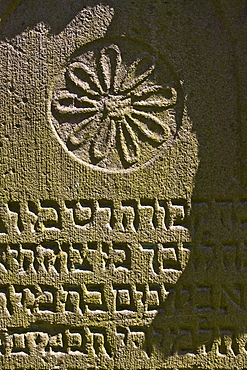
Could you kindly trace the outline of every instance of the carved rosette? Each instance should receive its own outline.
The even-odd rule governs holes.
[[[151,160],[169,146],[177,131],[178,125],[178,112],[181,108],[181,96],[181,86],[174,78],[166,63],[138,44],[137,48],[130,42],[124,42],[94,43],[79,51],[69,62],[64,70],[56,78],[49,107],[50,111],[51,122],[58,136],[68,151],[85,163],[107,170],[120,171],[138,167]]]

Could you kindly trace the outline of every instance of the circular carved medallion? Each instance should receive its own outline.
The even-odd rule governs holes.
[[[147,47],[137,42],[120,38],[109,41],[101,41],[93,42],[82,48],[74,54],[60,74],[56,77],[49,104],[50,120],[60,140],[69,152],[84,163],[97,168],[109,171],[125,171],[131,169],[135,169],[151,160],[164,151],[170,145],[176,134],[182,114],[183,102],[181,85],[166,61]]]

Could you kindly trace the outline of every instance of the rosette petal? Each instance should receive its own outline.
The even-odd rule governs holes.
[[[85,63],[80,61],[78,61],[71,63],[68,67],[68,71],[67,69],[68,76],[73,83],[78,87],[82,89],[84,92],[89,94],[98,96],[103,93],[103,89],[102,88],[96,72],[94,71],[92,67],[88,67]],[[77,70],[77,75],[76,73]]]
[[[141,97],[144,97],[144,99],[142,100],[133,101],[133,106],[135,107],[142,108],[153,108],[151,107],[158,108],[167,108],[172,106],[176,103],[177,99],[177,93],[175,89],[174,88],[166,89],[160,87],[159,91],[157,88],[156,94],[159,93],[159,95],[155,95],[154,93],[155,91],[150,90],[142,93]],[[134,97],[138,97],[137,93]],[[147,96],[145,99],[145,94]]]
[[[155,67],[154,61],[154,57],[146,53],[144,53],[142,57],[139,58],[134,62],[132,64],[129,68],[127,74],[121,87],[120,92],[126,93],[127,92],[135,88],[140,84],[144,82],[152,73]]]
[[[114,121],[107,117],[102,123],[94,137],[92,144],[92,150],[94,158],[99,160],[104,158],[105,157],[106,157],[114,138],[116,134],[116,130]]]
[[[139,155],[139,151],[140,151],[137,138],[132,129],[129,125],[124,116],[121,121],[118,121],[119,137],[120,145],[122,150],[122,154],[124,158],[125,161],[129,164],[133,164],[138,161]]]
[[[121,53],[118,46],[113,44],[109,46],[102,49],[100,53],[100,61],[99,59],[102,74],[103,76],[103,82],[105,86],[106,91],[114,92],[116,93],[118,89],[120,83],[121,77],[120,79],[121,74],[122,60]]]
[[[128,95],[133,94],[138,97],[142,97],[144,95],[148,95],[155,94],[153,95],[160,94],[161,94],[167,97],[168,98],[172,98],[172,97],[174,93],[177,97],[177,93],[176,90],[172,87],[168,85],[161,85],[153,84],[155,83],[148,81],[145,85],[139,86],[133,91],[129,93],[128,94]]]
[[[94,115],[80,122],[69,135],[68,139],[72,145],[80,145],[91,137],[94,133],[96,129],[96,127],[95,123],[98,123],[99,119],[99,115]],[[82,130],[85,134],[78,137]],[[86,129],[89,125],[90,127],[90,128],[87,132],[87,136],[86,133]]]
[[[157,117],[154,116],[154,115],[132,109],[128,115],[128,117],[131,121],[133,126],[137,127],[138,130],[147,138],[157,143],[161,143],[166,140],[167,140],[170,134],[170,130],[168,126],[164,126]]]
[[[59,113],[63,115],[71,115],[86,114],[90,113],[95,114],[97,110],[97,109],[94,105],[95,102],[85,97],[78,98],[78,96],[77,95],[65,90],[61,90],[56,92],[53,99],[52,104],[55,110]],[[62,104],[62,101],[66,101],[71,104],[68,105],[64,104]],[[84,107],[80,107],[80,105],[84,105]],[[77,104],[78,106],[75,105]]]

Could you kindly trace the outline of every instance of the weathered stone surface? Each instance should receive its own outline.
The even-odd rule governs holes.
[[[235,369],[247,369],[247,300],[246,281],[247,259],[246,130],[244,122],[246,117],[245,90],[246,50],[244,46],[246,26],[246,6],[244,0],[224,1],[138,1],[56,1],[9,0],[0,5],[1,16],[0,65],[1,87],[0,146],[0,369],[30,369],[92,370]]]

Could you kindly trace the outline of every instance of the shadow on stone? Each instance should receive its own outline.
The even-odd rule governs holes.
[[[5,39],[6,38],[10,39],[20,34],[27,29],[33,29],[37,24],[41,23],[45,24],[52,34],[58,34],[63,31],[67,24],[85,7],[92,7],[99,4],[105,5],[110,5],[108,1],[96,1],[98,0],[80,1],[64,0],[60,1],[38,0],[39,1],[25,0],[16,1],[12,0],[8,0],[0,4],[0,17],[2,21],[0,32],[0,39]]]
[[[162,353],[162,358],[178,355],[192,355],[189,359],[189,363],[193,364],[193,355],[211,356],[212,355],[221,357],[225,355],[235,356],[240,355],[246,355],[246,322],[247,318],[246,305],[246,289],[245,285],[247,265],[247,250],[245,242],[240,238],[234,238],[235,233],[240,236],[243,231],[241,227],[232,231],[232,240],[228,239],[226,231],[220,222],[226,223],[230,218],[234,221],[233,206],[226,202],[212,202],[208,207],[205,203],[199,202],[192,207],[192,217],[195,221],[193,239],[194,239],[190,261],[178,282],[174,287],[168,287],[169,294],[163,308],[159,311],[151,325],[154,338],[158,339],[155,351]],[[221,237],[207,233],[210,223],[217,225],[216,231],[222,233]],[[216,217],[225,213],[221,221]],[[205,214],[201,215],[204,207]]]

